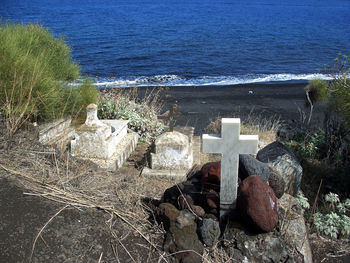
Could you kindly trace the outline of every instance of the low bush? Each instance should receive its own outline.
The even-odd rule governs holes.
[[[313,224],[317,231],[323,234],[332,238],[350,238],[350,219],[347,214],[350,210],[350,199],[347,199],[343,202],[341,202],[338,195],[334,193],[329,193],[325,196],[325,200],[328,205],[328,209],[325,213],[317,212],[313,215]]]
[[[344,122],[350,130],[350,80],[349,76],[350,72],[350,58],[347,56],[340,53],[337,58],[334,59],[334,63],[332,67],[327,67],[325,71],[333,80],[329,83],[329,87],[328,89],[330,93],[331,97],[330,101],[332,106],[332,110],[334,110],[340,114],[344,118]]]
[[[133,89],[130,89],[126,91],[122,89],[116,89],[118,90],[113,90],[103,95],[98,107],[98,117],[101,119],[120,119],[129,120],[128,127],[138,133],[142,142],[151,142],[160,134],[164,131],[164,124],[157,119],[157,115],[159,115],[162,105],[159,95],[162,90],[156,90],[146,95],[143,99],[139,100],[136,95],[137,91]]]
[[[11,137],[16,131],[26,120],[30,118],[38,120],[47,120],[68,115],[76,114],[88,104],[97,101],[97,91],[90,81],[85,81],[81,84],[69,85],[69,83],[75,80],[79,77],[79,66],[71,60],[70,49],[61,38],[56,38],[46,29],[39,25],[30,24],[29,25],[6,23],[0,25],[0,110],[5,116],[6,124]]]
[[[326,137],[325,132],[321,129],[317,129],[314,131],[309,131],[305,129],[300,129],[302,130],[297,131],[294,136],[292,140],[283,143],[292,150],[300,161],[307,159],[315,159],[320,160],[327,157],[326,141]]]

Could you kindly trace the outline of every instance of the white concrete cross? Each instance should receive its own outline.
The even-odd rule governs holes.
[[[240,118],[222,118],[221,135],[212,135],[204,134],[202,139],[203,143],[203,153],[218,153],[222,154],[221,165],[220,201],[220,217],[221,217],[228,213],[230,209],[232,209],[236,207],[237,192],[238,176],[239,154],[245,154],[256,153],[258,148],[258,135],[240,135]]]

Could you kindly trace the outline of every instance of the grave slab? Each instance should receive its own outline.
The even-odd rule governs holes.
[[[39,142],[45,145],[49,145],[57,147],[61,152],[65,151],[70,141],[74,138],[75,128],[71,123],[73,121],[69,118],[65,119],[59,119],[48,123],[42,124],[38,126],[38,130]]]

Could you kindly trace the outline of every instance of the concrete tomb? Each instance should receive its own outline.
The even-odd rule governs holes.
[[[87,119],[83,125],[76,129],[75,139],[71,141],[71,151],[72,155],[83,159],[88,159],[98,164],[101,168],[105,168],[110,170],[114,170],[122,165],[122,164],[128,157],[134,149],[138,140],[138,136],[135,132],[128,136],[127,127],[128,121],[124,120],[99,120],[97,116],[97,105],[91,104],[86,107],[87,113]]]
[[[204,134],[202,138],[203,153],[218,153],[222,155],[221,164],[220,200],[220,217],[224,216],[228,213],[230,209],[236,208],[238,175],[239,154],[243,154],[256,153],[258,149],[258,135],[240,135],[240,118],[223,118],[222,121],[221,136]]]

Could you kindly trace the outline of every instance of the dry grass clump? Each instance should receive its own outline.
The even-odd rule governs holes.
[[[279,117],[273,116],[267,117],[260,113],[256,113],[253,108],[250,112],[246,117],[242,117],[239,112],[232,113],[229,117],[228,115],[227,118],[242,118],[241,125],[241,134],[255,134],[259,135],[259,140],[269,143],[275,141],[276,139],[277,132],[280,127],[282,123]],[[206,129],[210,133],[221,134],[221,117],[217,117],[216,119],[212,120]]]
[[[118,106],[121,101],[126,100],[130,102],[133,102],[146,105],[154,110],[154,111],[159,112],[161,111],[164,105],[164,102],[162,98],[162,94],[165,88],[159,87],[148,90],[148,88],[142,96],[139,96],[139,91],[138,87],[129,87],[131,88],[102,89],[100,94],[101,96],[100,100],[108,100],[112,102]]]

